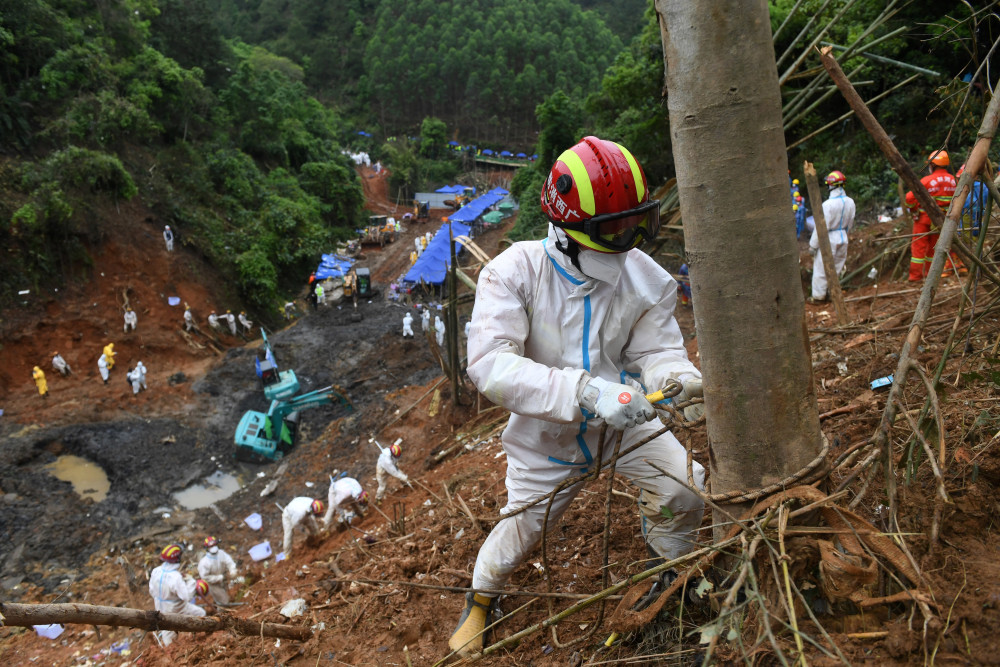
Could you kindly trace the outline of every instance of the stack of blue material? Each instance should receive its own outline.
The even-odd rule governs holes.
[[[333,254],[322,254],[322,260],[315,273],[316,280],[324,280],[330,278],[342,277],[351,270],[351,268],[356,261],[354,258]]]

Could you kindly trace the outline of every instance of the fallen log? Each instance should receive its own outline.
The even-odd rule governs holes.
[[[115,627],[123,626],[151,630],[169,630],[177,632],[204,632],[231,631],[240,635],[259,637],[263,636],[304,641],[312,636],[312,630],[307,626],[295,626],[251,621],[227,615],[212,617],[197,617],[179,614],[127,608],[70,603],[52,604],[25,604],[0,602],[0,626],[15,626],[30,627],[35,625],[64,624],[105,625]]]

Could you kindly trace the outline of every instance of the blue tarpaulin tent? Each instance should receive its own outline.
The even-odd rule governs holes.
[[[358,135],[366,137],[372,137],[372,135],[371,134],[367,132],[362,130],[357,132]]]
[[[509,192],[498,187],[471,201],[447,218],[453,222],[470,223],[479,218],[485,211],[505,197]]]
[[[330,254],[322,254],[322,260],[315,273],[316,280],[323,280],[334,277],[341,277],[349,272],[356,260],[352,258],[340,255]]]
[[[403,282],[414,283],[422,281],[430,284],[439,285],[444,282],[447,270],[450,266],[449,225],[443,224],[410,270],[403,278]],[[453,236],[469,235],[471,226],[458,222],[451,222]]]
[[[482,152],[483,155],[491,156],[494,155],[494,151],[490,149],[484,149]]]
[[[527,158],[527,155],[525,153],[521,152],[520,152],[516,154],[517,159],[518,158],[523,158],[521,159]]]
[[[464,192],[464,186],[458,185],[446,185],[434,191],[438,193],[449,194],[458,194]]]

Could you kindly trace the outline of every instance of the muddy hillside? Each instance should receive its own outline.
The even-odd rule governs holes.
[[[253,623],[254,637],[232,631],[185,633],[166,649],[145,629],[72,624],[52,629],[53,639],[21,627],[0,627],[0,665],[309,665],[434,665],[453,660],[447,645],[469,588],[478,549],[507,501],[506,461],[499,437],[509,415],[483,399],[465,379],[451,386],[418,322],[414,339],[401,337],[403,307],[387,299],[387,286],[406,269],[414,238],[437,225],[406,227],[397,242],[364,253],[381,294],[354,308],[337,304],[314,310],[301,298],[296,319],[267,330],[279,367],[294,369],[305,391],[333,385],[350,401],[301,410],[297,443],[280,462],[256,464],[234,460],[234,429],[245,411],[268,409],[253,365],[261,350],[259,331],[244,336],[208,330],[206,314],[243,308],[185,243],[169,256],[147,211],[122,209],[108,218],[133,240],[101,248],[93,272],[59,294],[29,295],[22,307],[4,314],[0,374],[0,583],[0,602],[73,602],[151,610],[147,579],[164,544],[183,546],[182,571],[195,575],[205,536],[214,534],[236,561],[239,578],[230,583],[231,607],[200,598],[209,615]],[[714,664],[792,664],[837,665],[994,664],[1000,610],[999,539],[992,527],[1000,478],[995,311],[973,275],[943,278],[915,362],[925,369],[942,363],[937,422],[913,437],[927,385],[913,380],[901,394],[891,450],[898,467],[898,530],[886,524],[885,485],[871,441],[886,407],[887,393],[871,383],[892,374],[920,292],[897,269],[906,261],[883,250],[908,226],[904,220],[864,220],[852,234],[848,267],[861,271],[845,292],[849,325],[839,327],[831,304],[805,305],[820,422],[829,442],[820,477],[760,500],[756,522],[721,551],[713,546],[713,513],[706,513],[696,546],[709,554],[679,566],[684,591],[671,592],[639,612],[633,603],[651,584],[633,580],[650,566],[636,513],[636,489],[607,470],[589,481],[537,550],[515,570],[499,603],[505,617],[488,638],[486,665],[700,664],[708,651]],[[390,479],[387,496],[350,525],[296,536],[292,555],[281,561],[281,507],[299,495],[326,500],[329,478],[345,470],[373,494],[378,446],[400,442],[409,485]],[[705,426],[672,424],[673,432],[699,462],[709,464]],[[381,179],[361,170],[371,212],[398,216]],[[691,359],[700,363],[691,307],[676,311]],[[134,396],[123,373],[140,360],[149,368],[148,389]],[[108,385],[101,381],[95,360],[109,341],[119,354]],[[501,250],[506,223],[475,239],[490,256]],[[293,627],[299,639],[260,636],[261,622]],[[35,364],[46,368],[50,396],[40,398],[30,378]],[[140,316],[136,333],[122,333],[121,312],[126,300]],[[979,294],[973,328],[958,306],[963,294]],[[56,350],[74,366],[69,378],[48,371]],[[184,331],[183,303],[194,311],[198,330]],[[810,256],[802,240],[803,289],[808,287]],[[467,257],[462,266],[473,277],[480,266]],[[709,560],[724,551],[733,561]]]

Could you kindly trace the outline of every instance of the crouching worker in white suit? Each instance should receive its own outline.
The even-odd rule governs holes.
[[[201,579],[195,580],[180,573],[180,561],[184,551],[178,544],[170,544],[161,550],[160,559],[164,563],[151,571],[149,583],[149,591],[154,601],[154,608],[159,612],[181,614],[199,617],[207,616],[205,610],[192,602],[196,594],[203,596],[209,592],[208,583]],[[177,635],[175,631],[159,631],[159,638],[163,645],[167,646],[173,642]]]
[[[507,515],[547,495],[562,481],[594,471],[600,462],[595,459],[601,425],[624,432],[621,451],[662,428],[644,392],[622,382],[632,377],[653,393],[675,378],[686,386],[678,401],[702,395],[700,373],[687,357],[681,332],[673,316],[678,287],[669,274],[637,246],[655,236],[659,225],[658,202],[650,200],[644,174],[633,156],[622,145],[588,136],[557,159],[543,188],[541,206],[551,222],[546,240],[515,243],[484,268],[479,281],[468,344],[468,374],[485,396],[513,412],[501,439],[507,458],[508,503],[500,512]],[[686,479],[686,451],[669,432],[617,460],[616,470],[638,487],[641,529],[651,555],[670,560],[692,550],[703,515],[703,501],[693,492],[657,472],[644,458],[682,479]],[[478,592],[503,590],[512,573],[540,541],[547,500],[496,524],[478,553],[470,593],[449,647],[466,656],[484,647],[483,630],[495,609],[495,594]],[[574,485],[563,490],[554,498],[548,526],[555,526],[583,485]],[[687,419],[699,418],[703,406],[696,404],[684,411]],[[695,462],[694,475],[699,485],[704,484],[704,469]],[[604,460],[611,458],[614,446],[605,446]]]

